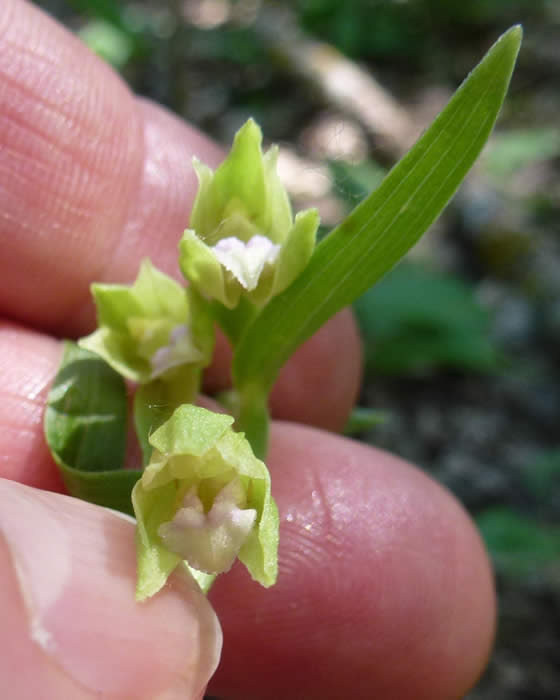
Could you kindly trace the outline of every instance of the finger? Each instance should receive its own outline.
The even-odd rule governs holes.
[[[376,697],[438,699],[458,697],[473,683],[486,660],[494,623],[494,602],[491,578],[483,548],[466,515],[448,493],[398,459],[323,432],[287,425],[274,425],[269,459],[273,480],[273,489],[282,517],[280,573],[278,585],[267,591],[249,581],[239,566],[218,581],[212,599],[223,622],[226,642],[223,660],[214,688],[223,698],[261,698],[263,686],[271,699],[292,697],[295,686],[304,698]],[[27,347],[19,337],[14,345],[29,362],[28,373],[12,371],[12,402],[3,414],[4,401],[0,400],[0,467],[16,479],[38,478],[43,485],[56,481],[56,473],[42,444],[39,424],[30,427],[26,415],[42,414],[47,380],[55,370],[38,359],[55,352],[55,341],[27,332]],[[35,369],[38,374],[30,392],[25,393],[26,381],[17,377],[31,376]]]
[[[0,628],[0,674],[3,686],[14,700],[36,697],[46,700],[100,698],[199,699],[218,661],[221,645],[221,630],[210,605],[191,580],[180,574],[157,597],[144,604],[137,604],[134,597],[136,565],[133,524],[106,510],[61,495],[42,492],[0,478],[0,614],[2,621]]]
[[[227,576],[220,577],[210,595],[224,630],[224,650],[220,666],[209,691],[229,700],[256,700],[264,697],[279,700],[289,697],[310,700],[391,698],[397,700],[445,700],[462,697],[475,682],[487,661],[494,630],[495,608],[492,578],[481,542],[466,514],[449,493],[403,461],[349,440],[301,426],[276,423],[268,462],[272,475],[273,491],[281,513],[280,570],[277,586],[267,590],[252,582],[239,564]]]
[[[62,347],[59,341],[11,323],[0,321],[0,476],[41,488],[58,491],[64,491],[60,476],[51,458],[43,436],[43,424],[45,403],[62,355]],[[341,379],[345,371],[342,365],[335,364],[329,377],[339,377],[325,393],[320,385],[320,377],[314,372],[311,377],[317,377],[317,385],[313,387],[302,377],[301,382],[310,392],[307,397],[300,394],[301,405],[307,400],[312,420],[323,422],[327,428],[336,429],[344,419],[344,411],[349,411],[357,391],[359,370],[355,365],[348,369],[345,383]],[[286,384],[288,391],[281,395],[282,382],[276,388],[276,409],[279,414],[284,402],[283,414],[306,420],[306,416],[298,402],[295,384],[291,381]],[[327,325],[308,343],[327,368],[329,364],[329,340],[336,343]],[[304,372],[304,363],[296,361],[283,370],[287,373]],[[346,325],[345,317],[338,315],[330,327],[335,333]],[[289,387],[294,388],[294,399],[289,394]]]
[[[47,336],[24,330],[13,324],[0,322],[0,477],[10,479],[36,487],[57,491],[64,491],[62,480],[46,446],[43,430],[43,421],[47,395],[62,355],[62,344]]]
[[[177,273],[177,243],[186,224],[196,185],[191,163],[193,153],[212,162],[220,156],[217,147],[159,107],[135,99],[121,79],[79,41],[35,7],[19,0],[6,0],[0,6],[0,201],[2,236],[8,242],[0,259],[0,310],[27,323],[78,334],[90,329],[93,317],[88,284],[95,280],[133,280],[141,257],[148,254],[161,268]]]
[[[75,38],[37,9],[19,0],[5,0],[0,6],[0,237],[7,242],[0,257],[0,313],[58,334],[81,335],[92,330],[95,318],[88,285],[94,281],[130,282],[136,276],[140,259],[148,255],[159,268],[179,278],[176,244],[187,223],[197,184],[191,162],[193,154],[214,165],[222,158],[217,146],[164,110],[143,100],[135,100],[122,80]],[[321,340],[310,344],[288,363],[273,401],[273,409],[279,416],[305,420],[334,430],[342,427],[357,392],[361,363],[358,339],[349,317],[342,315],[347,333],[340,335],[341,325],[326,326]],[[337,354],[320,353],[330,380],[317,387],[322,368],[316,350],[327,347],[337,348]],[[227,376],[226,356],[218,354],[217,377]],[[289,390],[280,387],[289,382]]]

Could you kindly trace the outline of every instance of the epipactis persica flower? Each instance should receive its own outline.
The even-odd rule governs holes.
[[[252,577],[266,587],[275,583],[277,572],[278,512],[271,495],[269,474],[265,464],[256,458],[243,434],[234,432],[232,428],[233,418],[191,405],[182,405],[148,439],[153,448],[151,460],[133,489],[132,500],[137,522],[138,579],[137,598],[141,601],[159,591],[177,565],[186,563],[197,580],[202,583],[210,577],[228,570],[237,557],[244,563]]]
[[[95,332],[79,341],[79,345],[103,357],[112,367],[126,378],[142,384],[168,376],[176,369],[188,365],[198,369],[208,364],[213,350],[214,334],[211,320],[191,292],[153,266],[146,258],[141,264],[137,279],[132,285],[110,284],[92,284],[92,292],[97,310],[98,328]]]
[[[230,154],[215,172],[195,158],[193,162],[199,181],[199,187],[190,219],[190,228],[186,230],[180,243],[180,264],[184,275],[204,297],[217,300],[230,309],[236,307],[242,294],[259,307],[286,288],[303,271],[313,252],[319,219],[316,209],[309,209],[299,213],[294,220],[289,199],[276,171],[278,148],[274,145],[263,155],[261,148],[262,136],[260,127],[250,118],[237,133]]]

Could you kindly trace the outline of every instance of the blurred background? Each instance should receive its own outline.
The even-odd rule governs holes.
[[[523,23],[525,37],[511,89],[492,140],[445,214],[399,267],[354,305],[365,341],[367,364],[360,404],[366,409],[349,429],[360,439],[410,459],[452,490],[476,519],[495,563],[500,601],[500,622],[496,647],[489,668],[468,700],[557,700],[560,696],[560,131],[560,2],[553,0],[325,0],[274,3],[263,0],[41,0],[36,3],[63,22],[123,75],[135,91],[164,104],[226,145],[249,115],[258,119],[267,140],[281,143],[280,170],[297,208],[318,206],[326,232],[379,183],[387,169],[407,150],[498,36],[513,24]]]

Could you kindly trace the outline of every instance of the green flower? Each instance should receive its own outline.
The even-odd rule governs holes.
[[[180,263],[184,276],[205,296],[217,300],[229,308],[235,308],[242,294],[259,307],[269,299],[284,290],[305,268],[313,251],[319,220],[317,210],[311,209],[299,213],[294,220],[286,191],[276,172],[277,147],[273,147],[263,155],[261,148],[262,133],[251,118],[236,134],[230,154],[215,172],[195,159],[193,163],[199,180],[199,189],[195,200],[190,222],[190,229],[186,230],[180,243]]]
[[[175,567],[185,560],[199,583],[228,570],[237,557],[245,564],[252,577],[265,586],[273,585],[277,575],[278,513],[270,492],[270,478],[266,466],[254,456],[244,435],[231,430],[233,418],[190,405],[182,405],[148,438],[154,450],[151,460],[131,493],[137,523],[138,578],[137,597],[141,601],[159,591]]]
[[[146,258],[142,263],[137,279],[132,286],[113,284],[92,284],[92,293],[96,304],[99,328],[92,334],[80,340],[79,345],[101,356],[117,371],[127,378],[140,383],[146,383],[169,375],[174,370],[185,365],[192,365],[199,368],[208,364],[213,348],[213,330],[211,321],[202,308],[192,309],[197,300],[175,281],[155,268]]]

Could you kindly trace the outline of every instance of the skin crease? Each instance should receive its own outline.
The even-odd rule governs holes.
[[[273,425],[269,465],[281,516],[280,575],[278,585],[267,591],[251,582],[238,564],[217,582],[210,596],[224,630],[224,657],[209,689],[224,698],[322,698],[362,698],[448,700],[462,697],[483,669],[493,637],[495,606],[491,573],[482,545],[468,517],[448,492],[402,460],[314,428],[285,423]],[[88,294],[91,281],[132,281],[142,257],[149,255],[156,266],[177,277],[176,242],[186,224],[196,185],[190,163],[193,153],[212,165],[220,161],[222,151],[163,109],[133,97],[118,77],[47,16],[22,0],[0,2],[0,237],[4,244],[0,261],[0,389],[0,476],[44,489],[61,490],[61,482],[42,440],[44,401],[61,353],[58,337],[83,335],[93,327],[94,311]],[[361,367],[358,335],[347,311],[331,321],[290,360],[274,390],[273,407],[276,415],[334,430],[344,422],[356,395]],[[5,577],[0,588],[0,615],[10,623],[0,626],[0,647],[11,652],[0,657],[0,675],[6,688],[33,679],[42,661],[30,645],[20,595],[0,537],[0,569]],[[227,379],[226,350],[221,351],[208,379],[208,387],[223,386]],[[70,508],[68,499],[46,493],[62,514]],[[63,685],[53,687],[52,698],[68,696]],[[21,698],[34,697],[32,685],[18,693]],[[119,538],[130,538],[131,527],[119,529]],[[93,516],[92,535],[102,526]],[[131,623],[136,621],[135,607],[130,606]],[[99,575],[103,582],[103,560],[100,556]],[[165,624],[180,624],[170,615]],[[73,652],[80,654],[79,638]],[[129,571],[131,589],[135,572]]]

